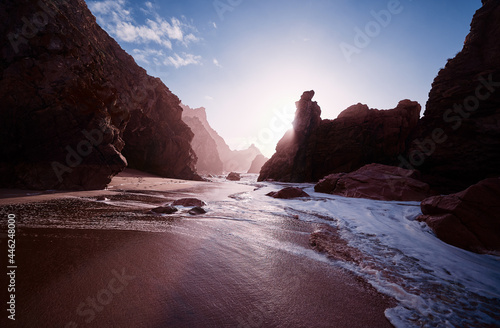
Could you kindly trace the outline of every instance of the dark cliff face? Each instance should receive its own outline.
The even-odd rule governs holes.
[[[151,77],[104,31],[100,28],[82,0],[51,1],[47,0],[5,0],[0,3],[0,100],[0,185],[34,189],[99,189],[105,187],[113,175],[121,171],[127,164],[122,149],[132,167],[171,177],[184,178],[197,178],[193,168],[194,160],[189,143],[192,137],[191,131],[181,120],[182,111],[178,104],[179,100],[157,79]]]
[[[454,58],[450,59],[434,80],[424,114],[412,139],[411,147],[406,155],[407,166],[412,166],[430,176],[429,183],[436,182],[450,187],[448,191],[458,191],[485,178],[500,176],[500,1],[483,1],[483,7],[476,12],[471,23],[471,30],[465,41],[463,49]]]
[[[277,145],[276,152],[272,157],[261,169],[259,180],[264,180],[268,179],[293,182],[316,181],[330,173],[345,172],[351,172],[369,163],[395,164],[399,155],[405,151],[406,140],[412,130],[417,124],[421,107],[418,103],[407,100],[401,101],[396,108],[389,110],[370,109],[365,105],[359,104],[351,106],[340,114],[336,120],[320,120],[321,111],[316,102],[312,102],[313,92],[306,92],[296,104],[297,110],[293,130],[287,132]]]

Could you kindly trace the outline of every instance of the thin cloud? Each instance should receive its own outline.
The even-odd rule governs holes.
[[[213,59],[213,64],[218,67],[221,68],[222,68],[222,67],[216,58]]]
[[[134,59],[138,62],[141,62],[146,64],[150,64],[152,60],[157,65],[159,62],[158,58],[164,57],[165,58],[166,57],[163,51],[154,49],[147,48],[145,49],[135,49],[132,51],[132,55]]]
[[[175,41],[185,46],[200,41],[200,38],[195,35],[197,31],[195,27],[188,23],[186,19],[182,21],[177,18],[173,17],[168,21],[152,11],[154,6],[150,1],[144,3],[147,9],[142,11],[155,17],[146,19],[145,24],[137,24],[132,16],[132,9],[127,9],[125,0],[106,0],[104,1],[96,1],[88,3],[89,8],[97,18],[98,23],[117,39],[125,42],[142,44],[155,43],[172,50],[172,42]]]
[[[183,56],[181,56],[176,53],[175,52],[174,56],[168,56],[164,62],[165,65],[171,65],[177,68],[184,66],[195,64],[193,65],[200,65],[201,63],[201,56],[195,56],[197,55],[183,53]]]

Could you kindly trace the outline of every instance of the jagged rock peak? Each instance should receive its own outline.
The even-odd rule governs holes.
[[[310,133],[311,130],[315,128],[320,124],[321,120],[321,110],[317,102],[313,102],[312,99],[315,93],[312,89],[311,91],[305,91],[302,95],[300,100],[296,102],[296,109],[295,117],[293,123],[292,123],[296,134],[299,136],[304,136]]]
[[[277,145],[275,154],[263,166],[260,172],[259,180],[275,180],[287,182],[308,182],[317,181],[329,173],[350,172],[370,163],[395,164],[399,155],[405,151],[407,137],[416,125],[418,121],[421,107],[417,102],[406,100],[400,101],[395,109],[387,110],[370,109],[367,105],[358,103],[346,109],[334,120],[321,120],[321,110],[317,103],[312,101],[314,91],[304,92],[301,98],[296,104],[297,108],[294,123],[294,129],[286,133]]]

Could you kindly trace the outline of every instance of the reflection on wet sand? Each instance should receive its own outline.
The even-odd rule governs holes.
[[[265,213],[258,217],[241,209],[239,204],[248,200],[254,187],[228,184],[208,184],[196,189],[187,189],[175,194],[151,192],[120,192],[100,202],[92,198],[59,199],[40,203],[2,206],[1,213],[15,211],[21,220],[18,234],[19,302],[18,325],[29,327],[354,327],[391,327],[383,311],[395,304],[392,300],[378,293],[368,284],[344,270],[333,265],[326,257],[315,252],[308,245],[310,235],[316,225],[296,220],[293,216]],[[198,195],[209,201],[209,213],[196,218],[182,213],[169,217],[148,214],[148,204],[153,207],[174,197]],[[119,206],[115,202],[138,202],[146,205],[129,207]]]

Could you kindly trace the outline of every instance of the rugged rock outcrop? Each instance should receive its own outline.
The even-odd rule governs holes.
[[[260,150],[252,143],[247,149],[237,150],[231,150],[231,152],[223,155],[224,171],[232,171],[239,172],[243,173],[248,171],[250,167],[253,160],[257,155],[261,155]]]
[[[202,151],[199,156],[204,157],[205,152],[213,151],[211,152],[213,153],[217,152],[219,157],[222,162],[224,172],[247,172],[249,169],[253,160],[257,155],[261,155],[260,150],[252,144],[249,148],[242,150],[231,150],[224,140],[210,125],[207,119],[206,109],[203,107],[193,109],[188,106],[181,104],[183,110],[183,119],[188,122],[190,118],[197,117],[205,129],[214,141],[216,145],[216,148],[212,148]],[[193,129],[195,136],[198,132],[198,130]],[[192,145],[197,145],[194,141]],[[203,131],[199,132],[204,135]],[[211,174],[219,174],[214,172]]]
[[[472,251],[482,253],[496,252],[496,254],[500,254],[500,178],[489,178],[478,183],[461,192],[445,196],[436,196],[426,199],[421,203],[421,207],[423,215],[416,219],[426,222],[436,234],[438,238],[452,245]]]
[[[315,187],[316,192],[328,193],[347,197],[360,198],[365,198],[378,200],[417,201],[421,201],[434,194],[428,184],[419,180],[420,176],[419,172],[412,170],[408,170],[398,167],[379,164],[369,164],[353,172],[347,173],[337,173],[329,175],[318,182]]]
[[[470,32],[465,41],[463,49],[452,59],[450,59],[434,80],[424,114],[413,136],[411,145],[402,163],[405,168],[413,167],[430,176],[428,181],[443,192],[459,191],[485,178],[500,176],[500,41],[500,1],[483,1],[483,6],[475,14],[472,20]]]
[[[385,110],[369,109],[367,105],[357,104],[345,109],[335,120],[320,120],[321,111],[317,103],[312,101],[315,91],[310,91],[303,94],[300,101],[296,103],[297,110],[292,130],[288,131],[278,144],[274,155],[261,169],[259,180],[272,180],[298,182],[311,181],[317,181],[329,173],[350,172],[370,163],[396,164],[398,156],[405,151],[406,140],[418,121],[421,107],[418,103],[408,100],[402,100],[393,110]]]
[[[247,173],[251,173],[256,174],[260,173],[260,171],[262,167],[269,159],[263,155],[262,154],[258,154],[254,159],[252,162],[250,167]]]
[[[165,176],[192,179],[197,177],[194,171],[194,158],[190,144],[192,132],[181,120],[182,109],[178,106],[179,100],[160,80],[149,76],[96,22],[83,0],[50,1],[46,0],[4,0],[0,5],[0,100],[0,185],[34,189],[99,189],[105,187],[113,175],[121,171],[129,161],[130,166]]]
[[[223,165],[218,152],[216,143],[198,117],[194,116],[184,116],[185,110],[183,113],[183,121],[190,127],[194,134],[194,137],[191,142],[191,145],[197,157],[196,170],[199,174],[212,174],[219,175],[223,173]]]
[[[275,154],[262,167],[258,180],[274,180],[281,181],[302,182],[308,180],[309,173],[306,171],[308,167],[307,162],[307,148],[309,139],[314,130],[321,124],[321,110],[316,101],[312,102],[315,92],[312,90],[303,93],[300,100],[296,104],[296,111],[293,123],[293,129],[287,131],[277,145]]]

